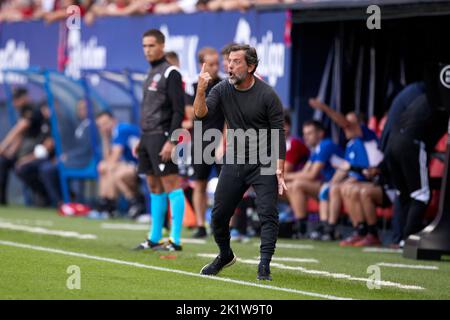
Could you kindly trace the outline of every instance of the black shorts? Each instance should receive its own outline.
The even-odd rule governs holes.
[[[178,174],[178,166],[170,160],[167,162],[163,162],[159,154],[162,149],[164,144],[168,141],[166,136],[163,134],[146,134],[144,133],[141,138],[140,145],[138,151],[138,173],[147,175],[160,176],[165,176],[173,174]]]
[[[208,180],[209,177],[211,173],[212,168],[215,166],[217,174],[218,177],[219,175],[221,170],[222,164],[217,163],[215,162],[211,164],[204,163],[202,158],[202,163],[199,163],[195,164],[194,161],[194,152],[195,144],[194,141],[191,145],[191,166],[192,170],[189,175],[189,178],[195,181],[198,180]],[[203,141],[201,151],[203,155],[204,150],[209,143]],[[211,156],[215,157],[215,150],[213,150]]]
[[[193,170],[193,174],[190,178],[193,180],[208,180],[209,177],[211,173],[212,168],[215,166],[217,174],[217,176],[219,176],[221,169],[221,165],[219,164],[210,164],[212,165],[201,163],[203,164],[193,164],[192,166]]]

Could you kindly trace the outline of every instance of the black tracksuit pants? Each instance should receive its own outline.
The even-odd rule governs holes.
[[[388,163],[389,169],[393,184],[400,192],[399,199],[406,224],[404,228],[404,232],[405,240],[410,235],[418,232],[423,229],[423,221],[430,198],[430,190],[428,174],[428,167],[427,154],[425,144],[421,141],[414,139],[403,133],[394,134],[396,135],[391,134],[387,152],[385,156]]]
[[[0,156],[0,205],[6,205],[7,203],[7,189],[8,183],[9,171],[13,169],[16,161],[15,159],[11,159]]]
[[[215,194],[215,200],[212,212],[212,228],[215,240],[219,247],[221,254],[228,255],[230,248],[230,239],[229,222],[237,206],[247,189],[252,186],[256,194],[256,206],[261,225],[261,243],[260,248],[261,258],[266,259],[270,259],[274,253],[278,232],[278,214],[277,210],[278,186],[276,175],[261,175],[261,168],[259,165],[239,164],[225,164],[222,168]]]

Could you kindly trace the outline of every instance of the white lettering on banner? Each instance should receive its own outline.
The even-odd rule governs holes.
[[[27,69],[30,64],[30,52],[28,48],[26,48],[25,43],[21,42],[16,43],[14,39],[7,40],[4,48],[0,48],[0,70],[9,69]],[[9,74],[7,81],[13,83],[26,83],[26,79],[19,75],[13,74]],[[4,79],[3,73],[0,73],[0,83],[3,83]]]
[[[81,40],[81,33],[79,29],[70,29],[68,35],[68,51],[69,61],[66,70],[66,75],[76,78],[80,78],[80,73],[82,69],[104,69],[106,65],[107,52],[106,47],[97,45],[97,37],[94,36],[85,42]]]
[[[164,35],[166,39],[165,45],[166,51],[173,51],[177,53],[179,57],[180,61],[180,67],[182,75],[184,80],[188,86],[193,83],[197,81],[197,59],[196,54],[199,41],[199,35],[172,35],[169,33],[169,29],[167,25],[161,25],[160,30]]]
[[[273,42],[273,32],[269,30],[263,35],[260,42],[258,42],[256,37],[252,37],[250,24],[243,18],[241,18],[238,23],[234,39],[234,42],[248,44],[256,48],[260,61],[257,71],[260,75],[266,78],[271,86],[276,86],[278,78],[283,77],[284,76],[285,62],[285,44],[281,42]]]

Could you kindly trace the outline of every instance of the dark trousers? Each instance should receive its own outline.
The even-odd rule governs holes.
[[[399,200],[405,223],[404,234],[405,239],[410,235],[418,232],[423,229],[423,221],[430,198],[430,190],[428,174],[428,166],[427,155],[424,143],[409,137],[405,134],[399,133],[395,135],[391,134],[386,157],[393,184],[400,192]]]
[[[49,205],[49,200],[46,192],[45,187],[40,178],[39,173],[39,166],[47,160],[35,160],[30,162],[23,165],[16,169],[16,174],[26,186],[28,186],[33,192],[35,194],[39,196],[39,201],[42,201],[37,205],[44,206]]]
[[[398,244],[402,239],[403,241],[404,237],[405,220],[408,210],[407,206],[406,208],[403,207],[399,197],[396,197],[394,202],[393,205],[393,212],[392,221],[393,235],[392,242]]]
[[[277,179],[275,175],[261,175],[261,167],[258,165],[245,165],[225,164],[222,168],[215,194],[215,200],[212,212],[212,228],[215,240],[219,247],[222,255],[228,253],[230,249],[230,239],[229,222],[238,204],[241,200],[246,190],[251,186],[254,188],[256,195],[256,206],[261,225],[261,242],[260,249],[261,257],[270,259],[274,253],[278,232],[278,213],[277,209],[278,189]]]
[[[62,196],[60,187],[58,165],[50,161],[46,161],[41,163],[38,170],[39,172],[39,177],[43,184],[50,200],[53,206],[57,206],[62,200]]]
[[[7,191],[8,181],[9,171],[13,168],[16,161],[13,159],[6,158],[2,156],[0,156],[0,205],[6,205],[7,203]]]

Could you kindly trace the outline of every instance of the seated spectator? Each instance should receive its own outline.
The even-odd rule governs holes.
[[[144,14],[146,11],[145,4],[151,1],[141,0],[136,1],[126,0],[115,0],[111,1],[105,1],[98,3],[93,4],[84,16],[84,20],[87,25],[89,25],[93,23],[97,17],[108,16],[127,16],[135,14]]]
[[[8,1],[4,3],[1,7],[0,14],[0,22],[4,21],[7,22],[21,21],[26,20],[30,20],[34,18],[35,12],[39,5],[33,0],[18,0],[16,1]]]
[[[96,117],[96,123],[101,137],[103,160],[98,164],[99,182],[99,194],[100,198],[97,210],[104,216],[111,217],[116,209],[116,202],[120,192],[130,203],[129,214],[134,217],[142,213],[145,209],[144,200],[139,191],[139,180],[136,169],[137,160],[133,155],[133,150],[139,142],[140,135],[140,131],[137,126],[118,122],[110,112],[105,111],[100,113]]]
[[[198,7],[202,10],[207,9],[207,11],[235,10],[239,10],[243,11],[248,9],[252,6],[252,1],[250,0],[210,0],[208,1],[199,1]]]
[[[52,203],[46,191],[44,181],[48,179],[39,175],[40,167],[49,163],[54,159],[55,144],[51,135],[50,118],[50,111],[48,106],[45,103],[40,106],[40,111],[42,115],[42,121],[39,134],[33,142],[34,145],[30,152],[22,156],[15,164],[15,173],[24,184],[32,191],[35,196],[35,200],[34,203],[38,206],[46,206],[51,205],[55,206],[56,202]]]
[[[77,105],[77,110],[78,124],[74,133],[75,141],[74,146],[67,151],[67,152],[60,155],[59,159],[65,167],[73,169],[86,167],[92,159],[93,153],[90,130],[92,124],[88,116],[87,106],[85,100],[80,100]],[[58,166],[58,161],[56,159],[43,163],[39,168],[39,173],[41,180],[50,199],[53,204],[60,204],[62,201],[62,196],[60,186]]]
[[[0,144],[0,204],[7,205],[7,191],[9,171],[25,156],[33,152],[34,148],[39,142],[41,130],[44,119],[41,111],[30,103],[28,93],[25,88],[17,88],[13,93],[13,104],[20,117],[17,122]]]
[[[340,242],[340,246],[350,246],[357,242],[362,240],[367,234],[367,225],[362,214],[362,210],[358,192],[360,187],[359,182],[367,180],[362,173],[363,169],[376,166],[383,160],[383,155],[378,148],[378,141],[375,133],[362,124],[360,120],[354,112],[350,112],[345,116],[332,109],[317,99],[310,99],[309,103],[311,107],[320,110],[326,114],[342,129],[348,141],[345,150],[345,161],[339,164],[338,169],[332,178],[329,190],[329,209],[328,226],[329,224],[328,236],[332,239],[334,238],[335,228],[341,209],[343,202],[347,210],[355,230],[351,236]]]
[[[389,178],[386,162],[382,161],[378,167],[363,170],[363,173],[370,182],[360,183],[360,188],[358,191],[363,215],[364,219],[367,224],[367,235],[361,240],[352,245],[358,247],[367,246],[377,246],[381,244],[378,233],[377,226],[377,222],[376,207],[381,207],[385,208],[391,206],[395,200],[397,191],[392,185]]]
[[[171,14],[183,12],[184,13],[192,13],[197,11],[196,4],[197,4],[197,0],[174,0],[176,1],[172,1],[160,2],[158,3],[154,6],[153,13],[158,14]]]
[[[287,174],[285,178],[288,183],[288,197],[296,219],[294,229],[297,238],[305,238],[307,229],[307,196],[317,197],[321,200],[320,211],[320,222],[318,227],[311,235],[313,239],[321,239],[327,226],[328,214],[328,202],[324,195],[329,182],[335,171],[331,163],[335,158],[342,157],[342,152],[338,146],[333,143],[331,139],[325,137],[325,130],[319,121],[308,121],[303,124],[303,136],[305,141],[311,152],[309,159],[301,171],[293,173]]]
[[[90,0],[85,2],[81,0],[60,0],[55,2],[53,10],[41,13],[42,17],[47,23],[51,23],[56,21],[63,20],[67,19],[69,15],[67,9],[71,6],[78,6],[80,10],[80,15],[83,16],[92,3]]]

